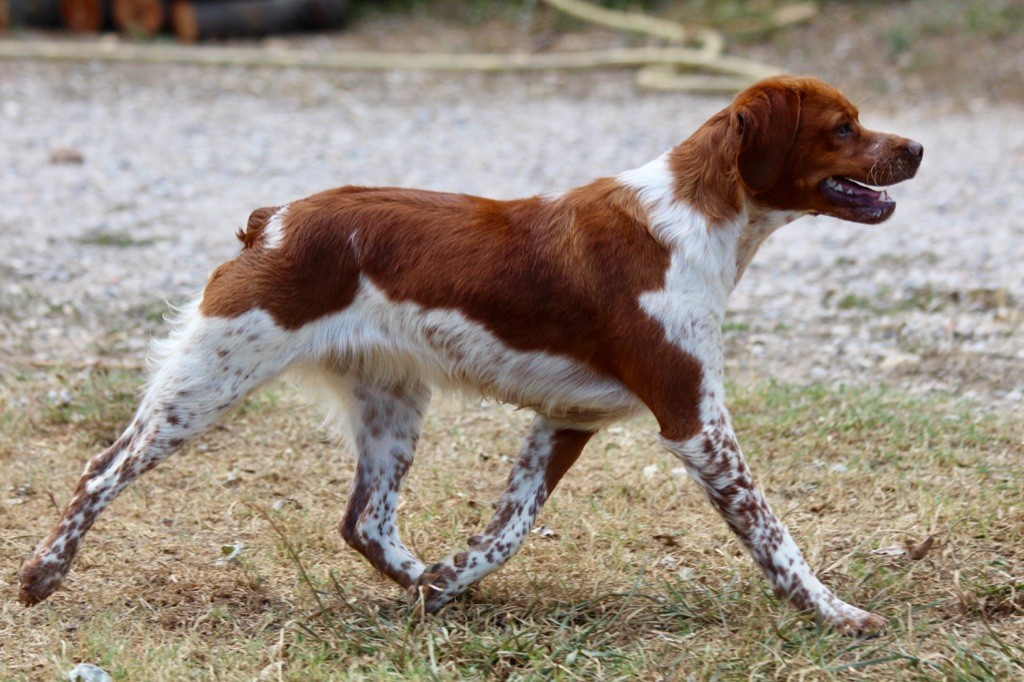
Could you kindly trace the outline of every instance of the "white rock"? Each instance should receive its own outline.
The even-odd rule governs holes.
[[[111,676],[103,669],[95,665],[87,663],[80,663],[68,672],[68,678],[70,682],[112,682]]]

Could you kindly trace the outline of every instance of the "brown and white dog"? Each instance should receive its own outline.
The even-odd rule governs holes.
[[[746,90],[684,142],[643,167],[559,194],[509,201],[407,189],[344,187],[250,215],[239,256],[214,270],[202,295],[167,342],[135,418],[114,445],[90,461],[61,519],[21,570],[20,599],[29,606],[53,594],[68,572],[84,535],[100,513],[129,483],[201,433],[258,387],[289,369],[319,390],[335,416],[349,424],[359,464],[340,531],[345,540],[432,612],[502,565],[521,546],[545,501],[597,429],[647,409],[659,423],[661,441],[684,465],[766,575],[776,595],[848,632],[884,628],[886,620],[839,600],[814,576],[790,535],[757,488],[738,446],[724,402],[722,325],[727,299],[759,246],[775,229],[805,214],[823,214],[863,223],[884,222],[896,207],[887,194],[858,184],[888,185],[913,177],[924,152],[918,142],[861,128],[857,110],[839,91],[813,78],[782,77],[761,82]],[[464,389],[537,411],[491,522],[461,550],[428,567],[399,539],[396,512],[402,482],[411,464],[432,387]]]

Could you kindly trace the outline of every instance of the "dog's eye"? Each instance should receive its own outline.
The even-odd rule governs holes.
[[[834,132],[837,136],[842,137],[847,137],[853,135],[853,129],[849,123],[844,123],[835,129]]]

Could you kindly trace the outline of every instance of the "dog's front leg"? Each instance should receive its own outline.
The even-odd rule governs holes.
[[[814,610],[825,622],[848,633],[881,630],[886,624],[885,619],[840,601],[816,578],[787,530],[774,513],[754,481],[738,445],[724,403],[721,315],[697,308],[680,311],[670,299],[652,298],[645,307],[652,317],[633,326],[645,338],[645,352],[623,354],[623,373],[632,391],[648,406],[659,422],[662,443],[683,461],[688,471],[766,575],[776,595],[792,602],[798,609]]]
[[[772,510],[750,473],[736,440],[726,410],[721,407],[705,411],[705,421],[700,434],[682,441],[662,439],[663,444],[681,459],[690,475],[701,487],[707,497],[750,553],[770,582],[774,593],[781,599],[787,599],[800,610],[814,610],[824,621],[841,630],[849,632],[863,632],[879,630],[887,626],[884,619],[841,601],[816,578],[788,531]]]

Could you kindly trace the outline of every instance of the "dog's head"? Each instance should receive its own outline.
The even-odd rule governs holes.
[[[765,208],[831,216],[862,223],[880,223],[892,215],[896,203],[884,192],[863,185],[885,186],[914,177],[924,154],[920,143],[902,137],[867,130],[860,125],[857,110],[838,90],[817,79],[805,77],[778,77],[759,82],[738,95],[729,109],[728,123],[732,134],[738,137],[736,164],[738,176],[752,201]]]

